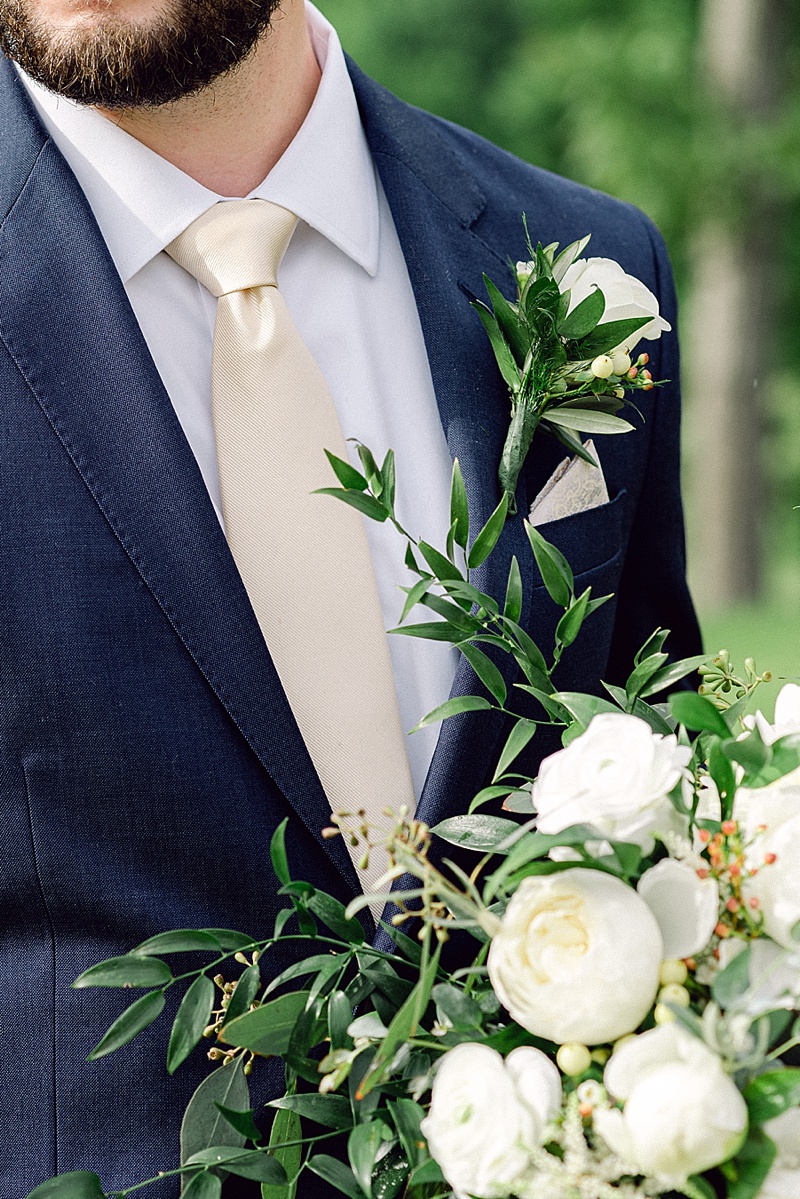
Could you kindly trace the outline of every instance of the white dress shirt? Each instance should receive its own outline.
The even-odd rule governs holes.
[[[391,446],[398,455],[398,519],[414,535],[441,542],[448,527],[450,460],[439,417],[415,301],[391,213],[370,154],[339,39],[330,23],[309,3],[306,16],[322,77],[313,105],[296,137],[264,182],[250,194],[289,208],[301,218],[279,273],[279,286],[295,322],[327,380],[345,436],[365,442],[380,460]],[[198,463],[218,516],[222,520],[211,408],[211,360],[216,300],[162,251],[196,218],[222,199],[93,110],[52,94],[19,72],[38,113],[86,195],[166,389]],[[457,653],[446,645],[396,635],[389,638],[402,721],[406,730],[448,697]],[[405,544],[391,527],[365,522],[386,627],[397,625],[404,597],[397,587],[415,582],[403,564]],[[434,727],[417,733],[407,741],[415,789],[420,793],[438,735]]]

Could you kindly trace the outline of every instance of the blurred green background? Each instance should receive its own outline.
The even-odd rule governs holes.
[[[682,313],[685,488],[692,585],[709,651],[726,646],[740,664],[746,654],[782,677],[800,676],[800,510],[800,396],[800,7],[792,0],[439,0],[437,0],[317,0],[359,65],[403,98],[473,129],[525,159],[630,201],[647,211],[663,231],[674,263]]]

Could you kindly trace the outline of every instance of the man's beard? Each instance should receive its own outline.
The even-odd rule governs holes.
[[[112,109],[156,107],[199,91],[243,61],[268,27],[282,0],[173,0],[163,15],[146,25],[109,16],[80,31],[51,30],[32,14],[30,0],[0,0],[0,49],[49,90],[82,103]]]

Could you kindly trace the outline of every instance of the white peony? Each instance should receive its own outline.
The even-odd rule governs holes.
[[[792,930],[800,921],[800,770],[795,770],[765,787],[756,789],[740,788],[735,795],[733,814],[740,826],[745,844],[745,864],[747,871],[743,888],[748,900],[757,900],[764,914],[764,928],[768,936],[787,949],[798,949],[798,942],[793,939]]]
[[[562,292],[570,291],[569,312],[599,287],[605,297],[606,305],[600,324],[621,320],[648,316],[653,318],[637,332],[621,343],[619,348],[629,351],[642,339],[657,340],[663,332],[671,331],[671,326],[659,313],[659,305],[656,296],[639,280],[625,272],[618,262],[604,258],[591,258],[577,260],[569,267],[559,285]]]
[[[752,715],[744,717],[744,723],[749,729],[757,728],[763,742],[767,745],[772,745],[778,739],[791,734],[800,733],[800,687],[796,684],[785,684],[776,698],[773,723],[768,722],[760,710]]]
[[[546,1127],[560,1110],[562,1094],[558,1068],[542,1053],[533,1047],[516,1048],[505,1061],[498,1052],[484,1045],[465,1042],[444,1054],[434,1080],[429,1113],[420,1124],[430,1150],[457,1197],[481,1199],[504,1199],[531,1170],[531,1154],[543,1144]]]
[[[643,873],[636,890],[649,906],[659,925],[664,943],[664,955],[666,959],[683,959],[699,953],[708,946],[719,919],[720,896],[718,883],[712,878],[701,879],[693,868],[685,863],[666,858]]]
[[[777,1148],[777,1156],[761,1189],[758,1193],[757,1199],[796,1199],[800,1194],[800,1108],[792,1108],[764,1124],[764,1131],[774,1142]]]
[[[603,1080],[610,1095],[624,1104],[624,1109],[597,1110],[594,1117],[595,1128],[611,1150],[637,1173],[653,1176],[679,1189],[690,1176],[722,1163],[738,1150],[746,1134],[748,1120],[746,1104],[732,1079],[724,1071],[720,1058],[703,1043],[674,1023],[650,1030],[623,1044],[610,1058]]]
[[[534,1035],[560,1044],[576,1042],[588,1045],[610,1042],[636,1029],[652,1007],[659,985],[659,971],[663,955],[661,933],[649,908],[633,889],[614,876],[595,870],[578,868],[524,879],[508,905],[499,930],[492,939],[487,964],[493,989],[514,1020]]]
[[[637,843],[645,853],[652,852],[655,833],[685,832],[687,823],[676,811],[668,796],[684,774],[692,753],[690,747],[678,745],[676,736],[655,734],[643,719],[622,713],[603,713],[594,717],[585,732],[564,748],[543,761],[532,792],[539,831],[547,834],[558,833],[572,825],[588,823],[606,839]]]

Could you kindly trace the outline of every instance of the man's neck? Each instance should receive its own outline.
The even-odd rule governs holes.
[[[201,92],[156,109],[101,111],[105,117],[209,189],[222,196],[244,197],[260,184],[285,151],[300,128],[314,100],[321,76],[306,24],[303,0],[288,0],[274,18],[269,30],[243,64]]]

